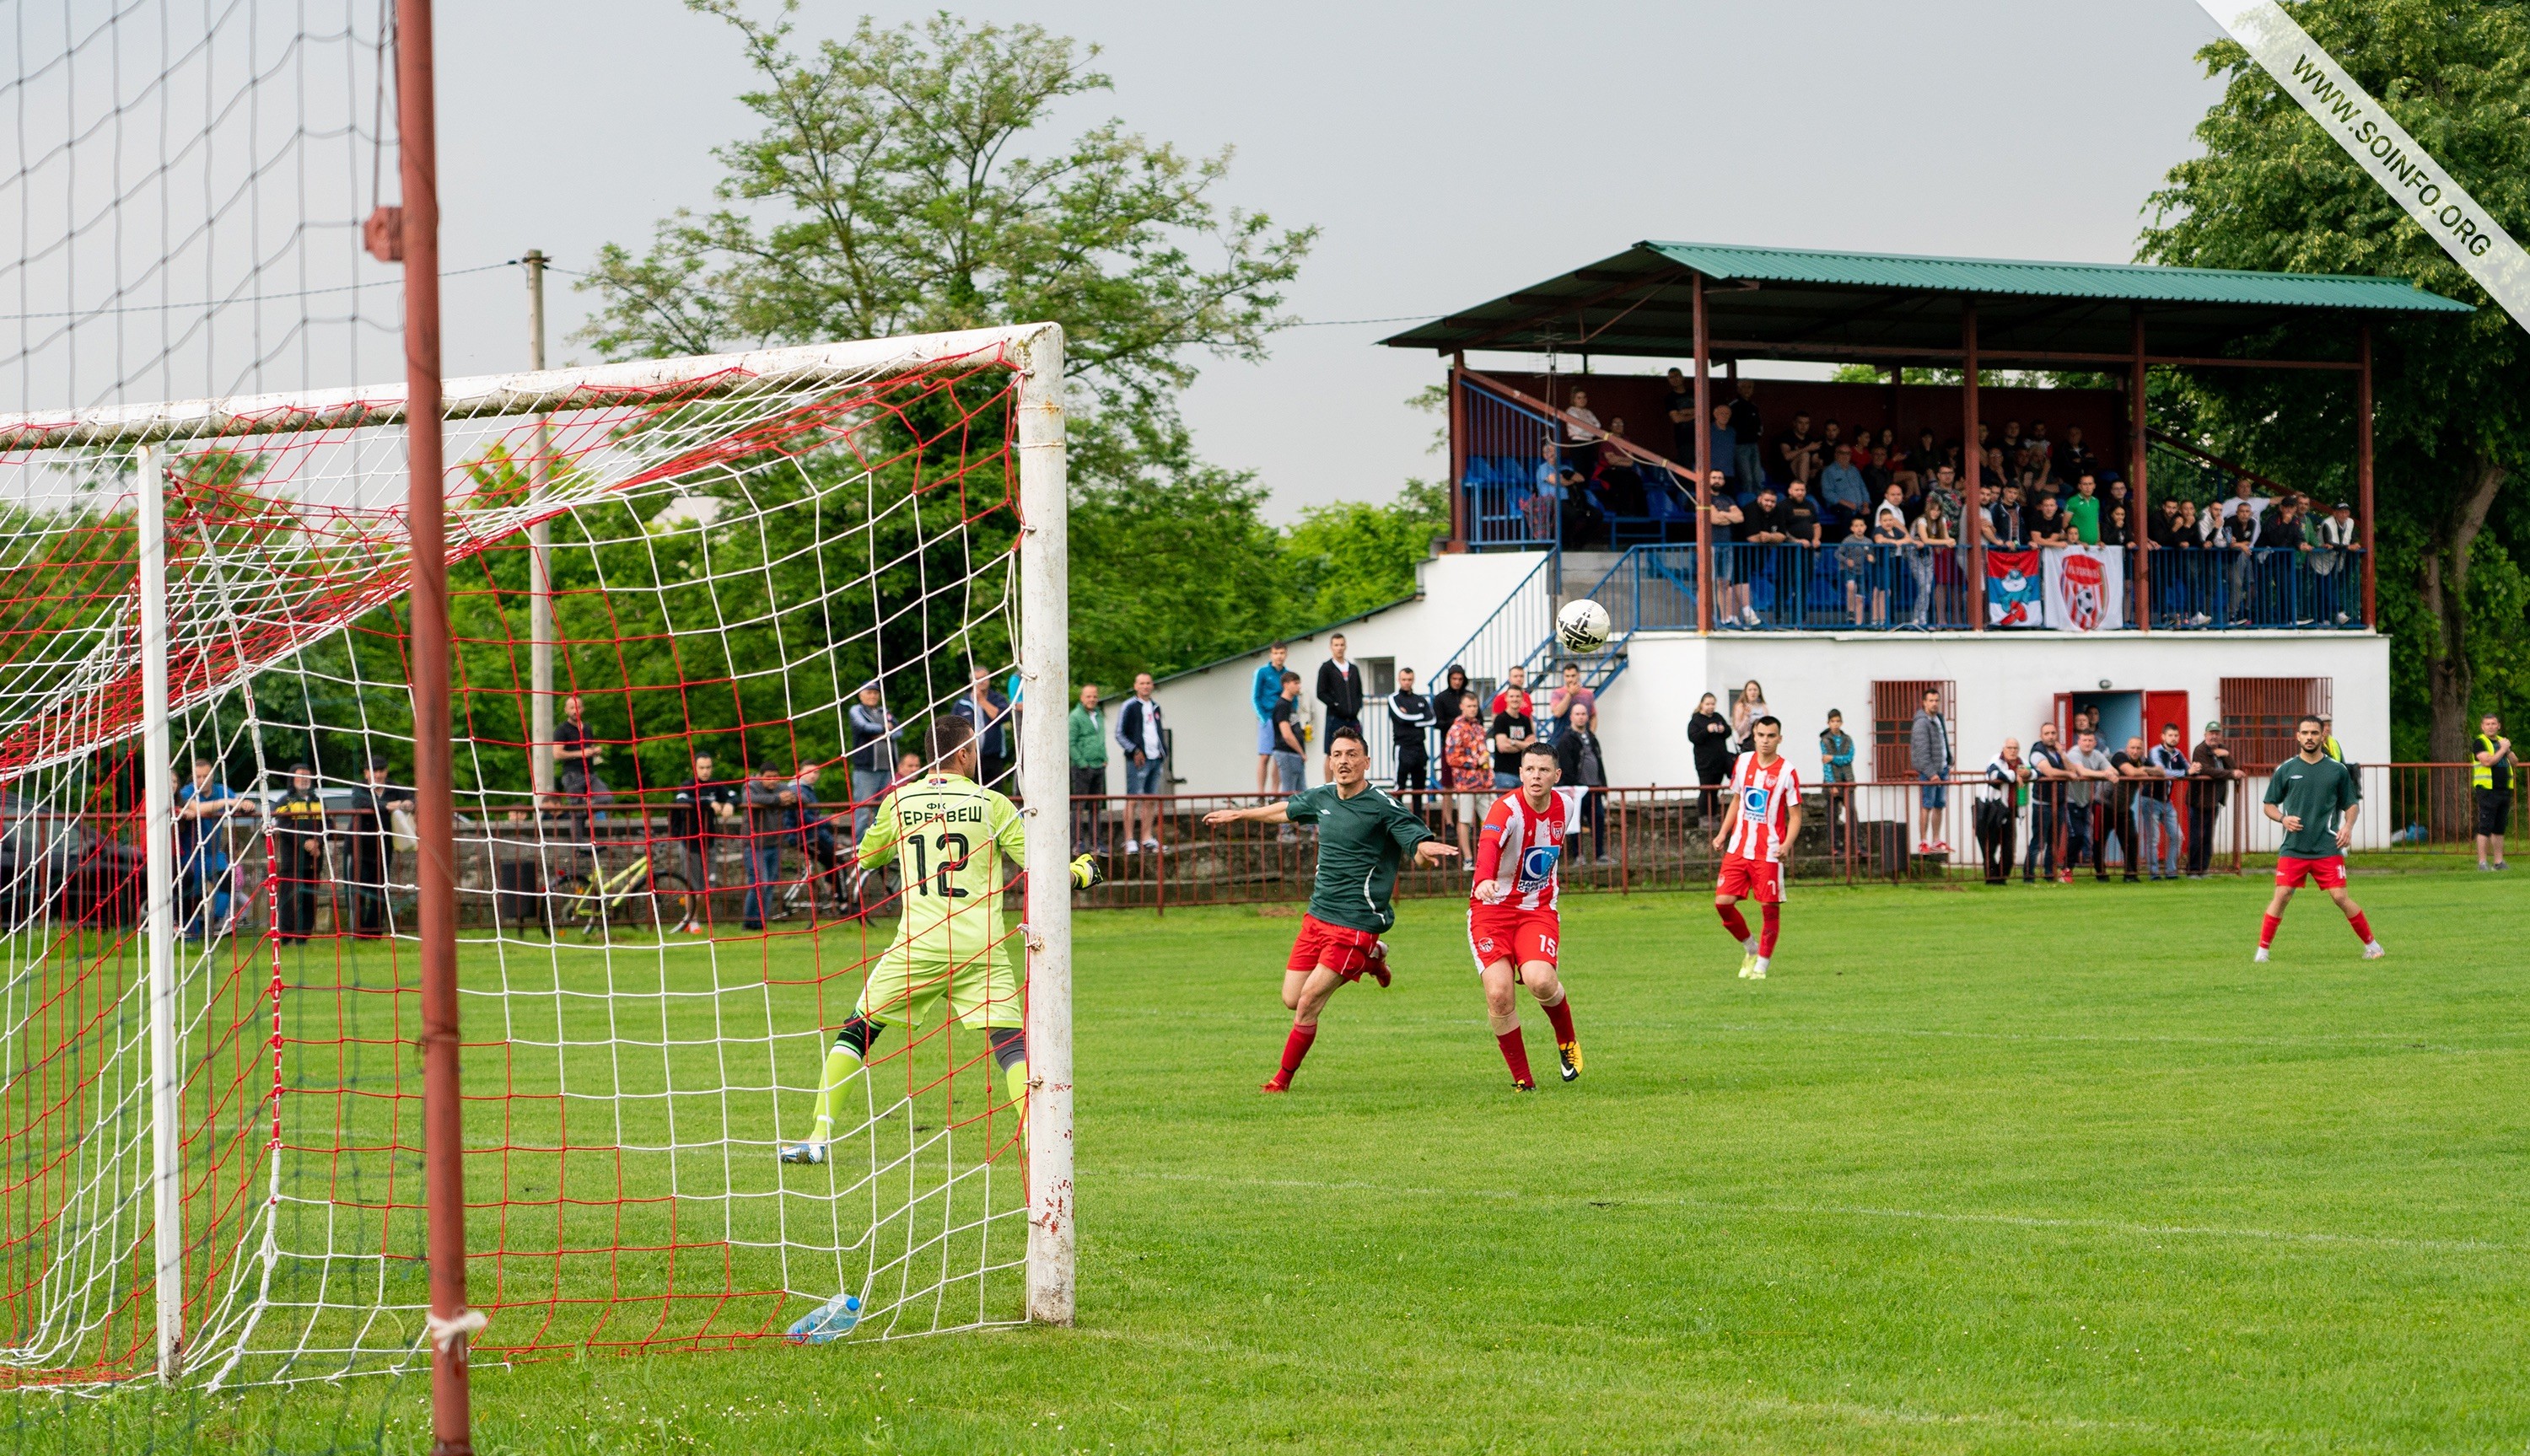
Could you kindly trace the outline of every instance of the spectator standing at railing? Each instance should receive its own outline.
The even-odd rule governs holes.
[[[2156,777],[2151,767],[2142,736],[2131,736],[2123,749],[2109,755],[2115,778],[2108,791],[2108,807],[2100,836],[2100,876],[2105,880],[2109,843],[2122,835],[2120,845],[2123,881],[2138,884],[2138,792],[2147,777]]]
[[[1745,522],[1745,511],[1727,494],[1728,479],[1716,470],[1708,476],[1709,504],[1699,527],[1699,540],[1713,551],[1714,614],[1716,624],[1758,624],[1748,600],[1747,588],[1735,579],[1739,574],[1736,553],[1730,549]]]
[[[742,925],[744,930],[762,931],[770,919],[772,889],[780,882],[782,850],[791,834],[799,795],[795,785],[770,759],[758,762],[743,788],[743,802],[748,819],[747,884],[742,906]],[[989,686],[988,676],[978,685]]]
[[[1849,446],[1841,445],[1835,450],[1833,460],[1822,469],[1820,480],[1820,500],[1832,527],[1841,539],[1845,533],[1844,522],[1865,517],[1871,509],[1868,487]]]
[[[1694,464],[1695,420],[1696,412],[1692,383],[1680,368],[1673,367],[1667,371],[1664,414],[1671,427],[1671,459],[1690,467]]]
[[[2351,566],[2361,539],[2348,503],[2336,502],[2330,514],[2313,522],[2309,531],[2311,571],[2317,580],[2319,615],[2341,626],[2351,620],[2345,593],[2356,588],[2357,574]]]
[[[1936,466],[1924,493],[1924,513],[1939,508],[1946,522],[1956,522],[1963,519],[1964,499],[1955,466],[1946,461]]]
[[[2480,871],[2507,871],[2503,840],[2511,811],[2518,761],[2508,737],[2502,734],[2500,716],[2491,712],[2483,716],[2472,745],[2472,792],[2474,815],[2474,841]]]
[[[2043,858],[2045,878],[2052,883],[2059,878],[2061,867],[2055,842],[2063,818],[2064,795],[2071,777],[2053,723],[2042,724],[2029,750],[2028,762],[2031,773],[2029,837],[2021,872],[2024,884],[2038,883]]]
[[[1848,805],[1855,778],[1853,763],[1855,751],[1853,739],[1845,730],[1842,710],[1831,708],[1818,738],[1821,763],[1821,779],[1825,792],[1826,830],[1830,853],[1839,852],[1848,817]]]
[[[1699,799],[1699,819],[1709,827],[1720,810],[1716,786],[1727,781],[1733,759],[1733,730],[1729,721],[1720,714],[1715,694],[1709,692],[1702,695],[1686,726],[1690,751],[1699,783],[1704,786]]]
[[[2100,881],[2107,878],[2105,862],[2100,856],[2100,822],[2103,806],[2117,777],[2111,757],[2099,749],[2096,733],[2084,718],[2076,715],[2074,745],[2063,755],[2070,780],[2065,788],[2065,805],[2062,821],[2064,851],[2061,883],[2068,885],[2086,861],[2096,864]]]
[[[1542,740],[1552,742],[1557,740],[1566,729],[1574,708],[1595,709],[1595,690],[1583,685],[1581,669],[1578,664],[1567,663],[1561,669],[1560,681],[1550,696],[1548,721],[1542,726]]]
[[[2087,467],[2076,478],[2073,492],[2065,501],[2062,508],[2079,544],[2096,545],[2100,537],[2100,503],[2096,477]]]
[[[1920,628],[1928,626],[1927,614],[1935,605],[1935,587],[1941,562],[1948,560],[1951,549],[1956,544],[1950,531],[1947,508],[1938,497],[1928,495],[1921,514],[1914,520],[1903,558],[1916,592],[1909,625]]]
[[[2248,622],[2251,611],[2250,580],[2258,532],[2256,515],[2249,501],[2239,499],[2231,503],[2228,514],[2216,515],[2206,545],[2224,553],[2225,601],[2217,604],[2223,618],[2236,625]]]
[[[583,701],[577,693],[564,698],[564,719],[555,728],[553,755],[559,789],[570,810],[569,825],[574,843],[594,842],[590,819],[592,806],[605,786],[595,771],[603,756],[603,748],[584,720]]]
[[[2101,526],[2099,545],[2112,548],[2122,548],[2131,544],[2132,534],[2130,530],[2127,507],[2123,503],[2112,502],[2107,509]]]
[[[1321,743],[1331,745],[1336,728],[1347,726],[1360,731],[1360,715],[1365,696],[1360,668],[1348,660],[1348,643],[1343,633],[1335,633],[1329,639],[1330,658],[1319,665],[1314,685],[1315,696],[1323,711]],[[1581,392],[1575,391],[1575,400],[1581,399]]]
[[[2009,550],[2022,548],[2029,544],[2021,486],[2007,477],[1993,506],[1988,509],[1987,517],[1990,524],[1987,542],[1991,548]]]
[[[815,881],[826,880],[840,904],[844,888],[835,831],[837,823],[851,823],[851,811],[831,814],[822,812],[816,790],[822,777],[822,766],[810,761],[799,766],[791,786],[798,796],[792,815],[794,830],[804,860],[804,876],[810,884],[809,901],[812,918],[815,912]]]
[[[852,802],[852,839],[856,844],[888,789],[890,770],[896,756],[898,723],[884,705],[880,683],[874,679],[861,685],[848,715],[852,742],[848,761],[850,789]]]
[[[2061,508],[2054,495],[2042,495],[2028,521],[2029,544],[2040,548],[2061,547],[2072,544],[2070,519]]]
[[[1460,699],[1474,696],[1466,671],[1461,664],[1454,663],[1445,671],[1443,686],[1431,698],[1435,738],[1446,737],[1447,729],[1458,719]],[[1446,779],[1446,763],[1440,778]],[[1443,746],[1436,741],[1435,748]]]
[[[2193,770],[2188,787],[2187,876],[2191,879],[2205,879],[2211,861],[2217,818],[2234,783],[2246,778],[2217,720],[2205,723],[2202,737],[2192,756]]]
[[[1273,756],[1278,749],[1273,723],[1275,705],[1283,698],[1282,679],[1287,668],[1289,648],[1287,643],[1278,641],[1269,647],[1268,662],[1258,668],[1251,679],[1251,704],[1258,722],[1257,750],[1258,757],[1256,786],[1259,794],[1267,791]],[[1102,724],[1100,755],[1103,764],[1103,728]]]
[[[1572,706],[1568,724],[1558,735],[1554,745],[1563,784],[1587,789],[1581,804],[1581,822],[1592,830],[1595,861],[1602,865],[1615,862],[1606,847],[1606,813],[1605,796],[1607,782],[1604,752],[1595,729],[1595,714],[1593,704],[1584,700]]]
[[[1071,793],[1072,800],[1072,849],[1074,854],[1096,851],[1107,777],[1107,739],[1098,687],[1093,683],[1083,683],[1067,722]],[[856,845],[868,826],[855,807],[853,841]]]
[[[1296,673],[1286,671],[1282,676],[1281,689],[1272,720],[1276,745],[1273,757],[1280,793],[1287,795],[1299,793],[1305,785],[1305,746],[1302,711],[1299,704],[1300,677]],[[1287,840],[1293,836],[1287,824],[1281,836]]]
[[[1577,542],[1583,509],[1579,494],[1583,477],[1565,462],[1561,446],[1551,437],[1540,444],[1541,459],[1534,472],[1532,493],[1518,504],[1530,536],[1540,541],[1555,536],[1560,520],[1566,537]]]
[[[1602,437],[1600,418],[1590,409],[1587,390],[1577,387],[1571,391],[1568,404],[1563,412],[1566,416],[1563,446],[1563,463],[1581,476],[1587,476],[1596,464],[1599,443]]]
[[[950,713],[969,723],[979,760],[979,786],[996,788],[1011,759],[1009,728],[1011,706],[1005,694],[993,684],[991,670],[979,665],[972,670],[970,688],[951,705]]]
[[[355,906],[353,935],[359,939],[379,939],[386,934],[392,817],[398,808],[410,813],[415,801],[413,791],[389,785],[385,764],[371,759],[365,766],[364,782],[353,790],[347,808],[347,840],[351,863],[350,880]]]
[[[1506,684],[1497,690],[1487,703],[1484,712],[1488,716],[1504,712],[1513,691],[1525,692],[1527,687],[1524,665],[1513,665],[1508,671]]]
[[[1756,399],[1757,383],[1752,377],[1736,380],[1734,400],[1731,404],[1731,423],[1734,438],[1732,477],[1750,488],[1765,477],[1762,412]],[[1692,467],[1692,456],[1678,458],[1678,462]]]
[[[1737,448],[1738,435],[1732,424],[1732,406],[1727,403],[1710,406],[1708,448],[1711,453],[1712,468],[1724,472],[1732,481],[1731,488],[1739,493],[1754,488],[1754,482],[1740,478],[1737,473],[1738,455]],[[1693,458],[1690,454],[1683,462],[1692,465]]]
[[[1535,722],[1530,712],[1530,700],[1525,691],[1513,686],[1503,694],[1504,708],[1494,718],[1489,734],[1492,748],[1493,787],[1498,791],[1505,791],[1517,786],[1518,761],[1536,735]]]
[[[268,812],[267,832],[273,836],[278,881],[274,887],[277,940],[286,944],[303,943],[313,935],[318,885],[325,880],[326,812],[315,786],[312,766],[302,763],[294,765],[290,786]]]
[[[2183,746],[2182,730],[2176,723],[2165,724],[2158,742],[2147,753],[2135,803],[2137,848],[2151,881],[2178,879],[2180,824],[2172,796],[2172,784],[2187,778],[2192,767]]]
[[[1156,854],[1161,849],[1156,836],[1162,810],[1148,800],[1167,791],[1167,743],[1162,706],[1155,701],[1153,675],[1146,672],[1135,675],[1133,693],[1120,709],[1116,738],[1126,757],[1127,832],[1124,853],[1130,854],[1143,850]],[[1354,727],[1358,729],[1356,697]],[[1358,668],[1354,669],[1355,683],[1358,687]]]
[[[2263,613],[2271,623],[2308,624],[2309,619],[2303,607],[2301,557],[2312,549],[2301,526],[2298,499],[2287,496],[2267,512],[2261,522],[2256,543],[2263,556]]]
[[[1459,697],[1457,717],[1451,722],[1444,737],[1444,765],[1452,811],[1463,859],[1472,865],[1472,839],[1476,827],[1489,811],[1493,786],[1492,754],[1481,713],[1482,705],[1476,693],[1468,690]]]
[[[1877,554],[1863,515],[1857,514],[1846,519],[1843,538],[1835,551],[1837,574],[1843,593],[1852,626],[1861,627],[1865,622],[1865,602],[1868,597],[1870,623],[1885,624],[1887,605],[1886,581],[1877,569]]]
[[[1950,728],[1943,715],[1940,691],[1926,688],[1919,707],[1909,726],[1910,764],[1920,784],[1918,853],[1947,853],[1951,847],[1943,835],[1948,810],[1948,781],[1954,763]]]
[[[2019,800],[2023,786],[2032,778],[2032,770],[2021,757],[2018,739],[2007,737],[1997,757],[1986,766],[1974,808],[1974,828],[1979,843],[1986,885],[2008,885],[2015,855]]]
[[[1395,782],[1398,797],[1419,816],[1429,811],[1427,776],[1430,733],[1435,721],[1432,699],[1415,691],[1416,674],[1411,668],[1399,670],[1396,687],[1387,700],[1396,762]]]
[[[1805,485],[1795,482],[1787,487],[1780,511],[1789,544],[1814,549],[1821,545],[1825,515]],[[1799,583],[1806,587],[1808,557],[1798,556],[1793,559],[1801,564]]]
[[[698,752],[691,756],[689,776],[671,793],[668,839],[678,847],[685,877],[692,890],[678,930],[690,934],[704,934],[708,917],[708,895],[711,885],[711,836],[735,827],[741,803],[737,786],[716,781],[715,761],[710,753]],[[878,784],[882,797],[889,782],[883,772]]]
[[[1759,487],[1754,502],[1743,508],[1737,533],[1740,541],[1746,546],[1779,547],[1790,540],[1790,517],[1775,488],[1770,484]],[[1767,600],[1767,610],[1780,610],[1774,595],[1779,552],[1747,553],[1758,559],[1748,564],[1744,573],[1749,601],[1740,618],[1750,627],[1762,625],[1764,619],[1754,602]]]

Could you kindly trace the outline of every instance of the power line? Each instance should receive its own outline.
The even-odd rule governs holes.
[[[194,302],[102,306],[92,309],[0,315],[0,323],[59,319],[79,319],[157,312],[208,310],[252,303],[273,302],[401,285],[400,277],[307,290]],[[518,265],[520,258],[440,273],[442,280]]]

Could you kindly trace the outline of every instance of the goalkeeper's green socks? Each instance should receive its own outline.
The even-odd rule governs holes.
[[[839,1044],[831,1047],[826,1056],[820,1090],[816,1102],[812,1140],[821,1144],[830,1140],[838,1098],[845,1085],[863,1068],[862,1057],[850,1047]]]

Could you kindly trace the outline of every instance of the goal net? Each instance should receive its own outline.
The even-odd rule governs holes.
[[[424,1161],[463,1157],[474,1359],[726,1346],[793,1332],[881,1338],[1070,1314],[1070,1086],[1061,333],[1048,326],[453,382],[447,389],[448,587],[456,656],[451,722],[413,723],[401,388],[0,417],[0,1383],[95,1382],[154,1373],[219,1385],[394,1370],[425,1363]],[[973,722],[984,775],[1020,803],[1029,864],[957,985],[986,988],[910,1025],[905,1006],[857,1006],[884,1024],[855,1069],[830,1083],[829,1052],[910,898],[946,883],[946,845],[923,840],[888,864],[858,862],[857,834],[933,720]],[[414,856],[450,853],[459,889],[465,1147],[423,1145]],[[450,735],[457,771],[454,826],[415,823],[409,790],[415,731]],[[783,1162],[825,1102],[823,1160]]]

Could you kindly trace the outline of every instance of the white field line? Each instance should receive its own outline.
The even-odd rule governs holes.
[[[1663,1196],[1592,1200],[1582,1195],[1481,1189],[1447,1189],[1378,1184],[1373,1182],[1280,1179],[1110,1169],[1104,1176],[1174,1182],[1193,1182],[1323,1192],[1361,1192],[1393,1197],[1484,1199],[1508,1202],[1584,1204],[1625,1208],[1676,1208],[1722,1213],[1898,1220],[2005,1227],[2101,1232],[2132,1237],[2192,1237],[2326,1247],[2376,1248],[2437,1253],[2530,1254],[2522,1245],[2474,1240],[2426,1239],[2312,1231],[2147,1223],[2099,1218],[1898,1209],[1833,1204],[1753,1203]]]

